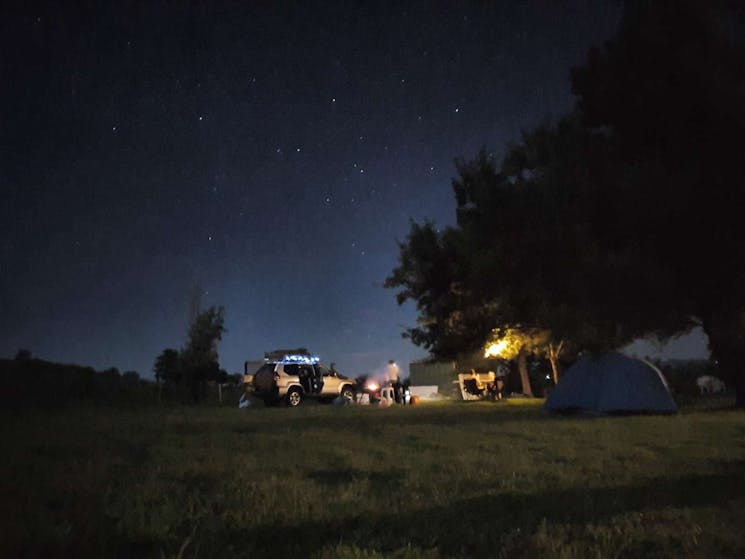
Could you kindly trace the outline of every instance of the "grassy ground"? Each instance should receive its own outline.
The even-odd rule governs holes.
[[[513,404],[456,403],[400,408],[309,406],[298,409],[264,408],[77,409],[1,415],[0,496],[0,556],[245,557],[635,557],[745,557],[745,414],[692,408],[672,417],[557,418],[546,416],[537,405]]]

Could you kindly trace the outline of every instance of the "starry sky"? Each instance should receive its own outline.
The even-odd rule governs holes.
[[[154,359],[164,348],[184,346],[192,292],[201,293],[201,306],[224,305],[227,331],[219,347],[221,366],[232,373],[274,348],[305,346],[349,376],[370,372],[394,358],[406,373],[409,362],[426,354],[400,335],[417,318],[413,304],[400,307],[382,283],[397,262],[398,246],[414,220],[431,219],[443,226],[454,223],[453,158],[474,156],[482,146],[499,158],[507,142],[519,138],[520,131],[562,114],[572,106],[568,68],[583,62],[588,47],[610,38],[621,14],[616,1],[307,3],[118,3],[86,9],[52,6],[40,11],[7,9],[0,20],[0,313],[0,355],[11,357],[22,347],[40,358],[151,374]]]

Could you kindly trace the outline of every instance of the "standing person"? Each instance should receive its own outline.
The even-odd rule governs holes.
[[[391,385],[393,389],[394,393],[394,401],[398,404],[403,404],[403,387],[398,376],[392,383]]]
[[[497,397],[498,401],[503,399],[504,389],[504,378],[502,375],[501,377],[497,377],[496,383],[497,387]]]
[[[487,391],[491,400],[498,400],[499,398],[498,388],[496,380],[496,376],[494,372],[490,370],[487,373],[488,378],[493,380],[493,382],[487,382]]]
[[[505,379],[506,373],[504,365],[500,364],[497,368],[496,379],[496,390],[497,400],[501,400],[504,399],[505,393]]]

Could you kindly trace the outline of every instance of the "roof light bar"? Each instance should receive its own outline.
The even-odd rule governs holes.
[[[315,356],[289,354],[284,356],[283,362],[291,363],[312,364],[317,364],[319,361],[319,357]]]

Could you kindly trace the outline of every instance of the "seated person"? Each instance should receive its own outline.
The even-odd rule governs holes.
[[[479,381],[478,377],[472,369],[472,373],[470,378],[465,378],[463,381],[463,386],[466,392],[470,394],[476,395],[480,396],[484,392],[485,388],[483,384]]]
[[[471,369],[471,374],[472,378],[475,382],[476,387],[480,392],[484,391],[486,387],[481,381],[475,369]]]

